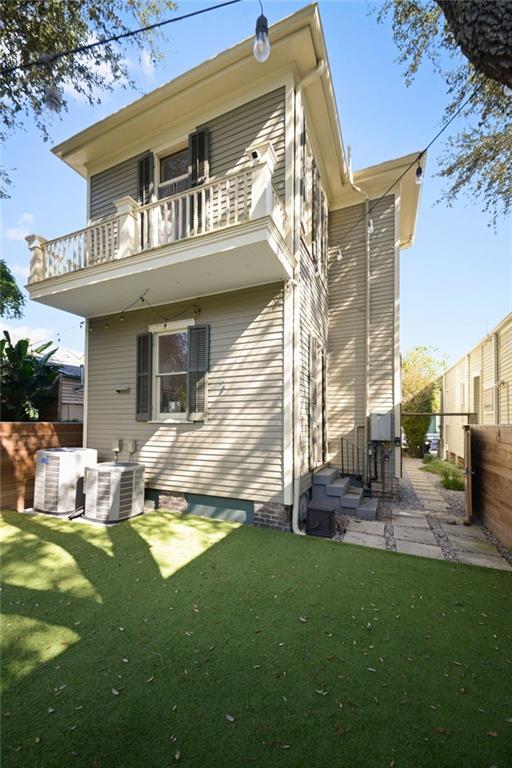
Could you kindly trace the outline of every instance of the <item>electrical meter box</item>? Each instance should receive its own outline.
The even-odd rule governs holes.
[[[391,442],[392,438],[392,425],[391,412],[386,413],[370,413],[370,442]]]

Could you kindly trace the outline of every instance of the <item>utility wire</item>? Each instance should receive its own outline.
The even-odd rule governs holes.
[[[59,53],[46,54],[33,61],[11,67],[0,69],[0,75],[6,75],[19,70],[29,69],[38,66],[47,66],[60,59],[67,56],[85,52],[106,44],[135,36],[161,27],[170,24],[231,5],[241,2],[243,0],[227,0],[224,2],[172,18],[168,19],[143,27],[106,38],[101,39],[95,42]]]
[[[421,159],[455,119],[484,86],[485,82],[483,81],[475,88],[471,94],[442,126],[434,137],[400,175],[386,190],[379,198],[369,203],[368,212],[361,216],[348,231],[342,239],[342,243],[346,241],[349,236],[359,225],[363,220],[368,219],[373,210],[404,177],[413,166],[419,163]],[[474,74],[467,83],[471,83],[475,76]]]

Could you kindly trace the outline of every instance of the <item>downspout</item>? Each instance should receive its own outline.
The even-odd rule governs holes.
[[[350,145],[347,148],[348,180],[349,184],[354,191],[363,197],[365,208],[366,229],[365,236],[366,279],[366,333],[365,356],[365,457],[366,480],[370,475],[368,468],[368,427],[369,405],[369,380],[370,358],[370,333],[371,311],[371,292],[370,283],[371,273],[370,250],[370,237],[368,229],[369,211],[369,196],[364,190],[354,183],[352,168],[352,149]]]

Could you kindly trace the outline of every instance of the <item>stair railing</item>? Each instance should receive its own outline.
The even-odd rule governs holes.
[[[345,437],[340,437],[340,451],[341,471],[342,475],[347,475],[352,476],[360,480],[364,486],[369,486],[369,476],[368,478],[365,450]]]

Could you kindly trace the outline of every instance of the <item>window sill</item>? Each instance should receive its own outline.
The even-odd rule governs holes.
[[[203,423],[204,420],[190,420],[186,417],[184,418],[156,419],[152,419],[147,421],[146,423],[150,424],[167,425],[172,426],[181,424],[184,425],[188,425],[198,423]]]

